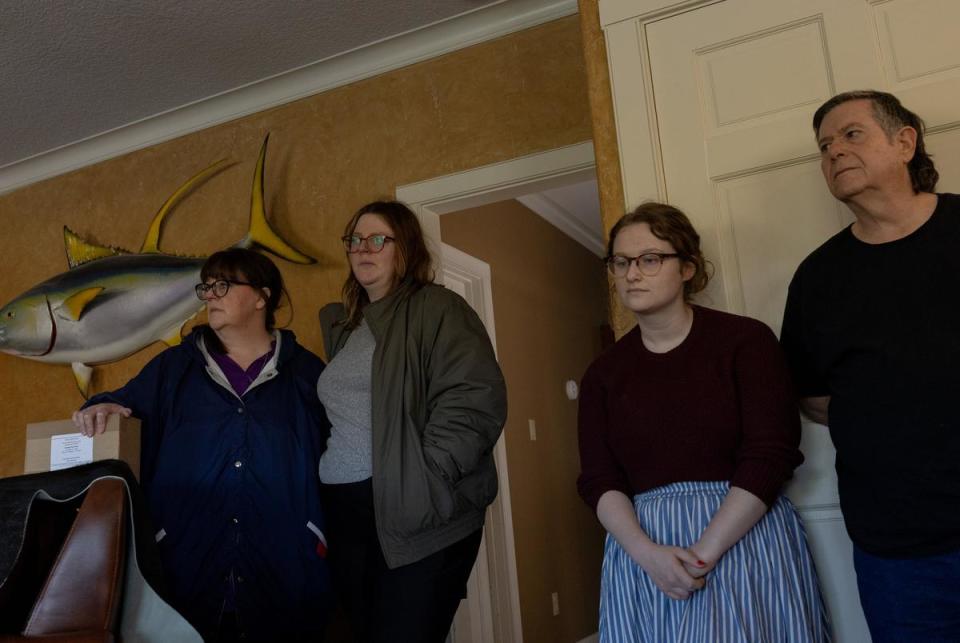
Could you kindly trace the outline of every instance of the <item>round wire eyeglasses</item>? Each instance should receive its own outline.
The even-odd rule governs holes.
[[[618,278],[625,277],[629,271],[631,264],[636,264],[642,275],[651,277],[657,275],[661,269],[665,259],[681,257],[678,253],[666,253],[648,252],[637,256],[631,257],[620,255],[614,255],[607,258],[606,261],[607,268],[611,275]]]

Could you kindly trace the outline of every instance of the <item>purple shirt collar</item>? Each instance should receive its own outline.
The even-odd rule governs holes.
[[[238,396],[242,396],[259,375],[274,354],[277,344],[273,340],[269,351],[252,362],[248,368],[244,369],[228,356],[211,350],[209,354],[218,365],[228,380],[231,386]]]

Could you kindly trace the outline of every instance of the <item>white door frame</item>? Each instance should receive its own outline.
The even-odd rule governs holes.
[[[489,264],[445,243],[440,243],[440,259],[442,266],[438,273],[438,280],[462,296],[477,313],[487,330],[495,353],[497,349],[493,312],[492,281]],[[490,577],[490,557],[487,545],[488,536],[484,533],[476,561],[467,585],[467,597],[458,609],[454,619],[451,634],[447,639],[447,643],[486,643],[498,640],[494,632],[494,618],[492,612]],[[485,531],[490,531],[490,520]],[[492,512],[500,510],[496,506]]]
[[[666,192],[653,94],[652,73],[647,55],[641,55],[641,70],[631,70],[633,83],[620,82],[614,77],[617,71],[610,65],[611,86],[615,88],[614,107],[617,126],[616,130],[626,211],[646,200],[664,200]],[[642,52],[648,52],[645,24],[716,2],[718,0],[599,0],[600,27],[603,31],[609,60],[625,57],[610,49],[624,46],[625,39],[610,39],[611,30],[628,30],[635,33],[635,41],[630,45]],[[626,114],[619,113],[616,106],[620,101],[644,107]]]
[[[592,141],[577,144],[398,187],[396,191],[397,199],[406,202],[417,214],[434,257],[441,261],[440,215],[513,198],[559,186],[595,178],[595,163]],[[470,602],[471,622],[481,622],[485,615],[493,615],[494,641],[501,643],[523,643],[516,558],[505,441],[502,435],[494,450],[500,488],[497,500],[491,505],[485,530],[486,546],[489,565],[490,596],[479,596],[479,603]],[[492,296],[489,300],[488,330],[494,339]]]

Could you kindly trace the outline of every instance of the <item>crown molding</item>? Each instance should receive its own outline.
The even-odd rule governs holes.
[[[508,0],[435,23],[343,53],[86,138],[0,167],[0,194],[93,164],[303,98],[577,13],[577,0]]]

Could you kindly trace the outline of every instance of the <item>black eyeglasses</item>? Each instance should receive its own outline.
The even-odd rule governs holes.
[[[195,286],[196,296],[203,301],[207,300],[211,294],[213,298],[219,299],[225,296],[228,292],[231,285],[245,285],[255,287],[254,284],[233,280],[225,280],[221,279],[210,283],[200,283]]]
[[[679,253],[656,253],[650,252],[633,257],[629,257],[621,255],[614,255],[606,259],[606,263],[608,270],[614,277],[621,278],[626,276],[629,270],[631,264],[635,263],[640,271],[643,275],[652,277],[657,275],[661,269],[664,260],[669,258],[680,257]]]
[[[355,253],[360,251],[362,246],[365,245],[368,251],[374,253],[381,252],[386,242],[394,242],[395,238],[382,234],[375,234],[363,237],[357,234],[343,236],[342,239],[345,249],[349,253]]]

